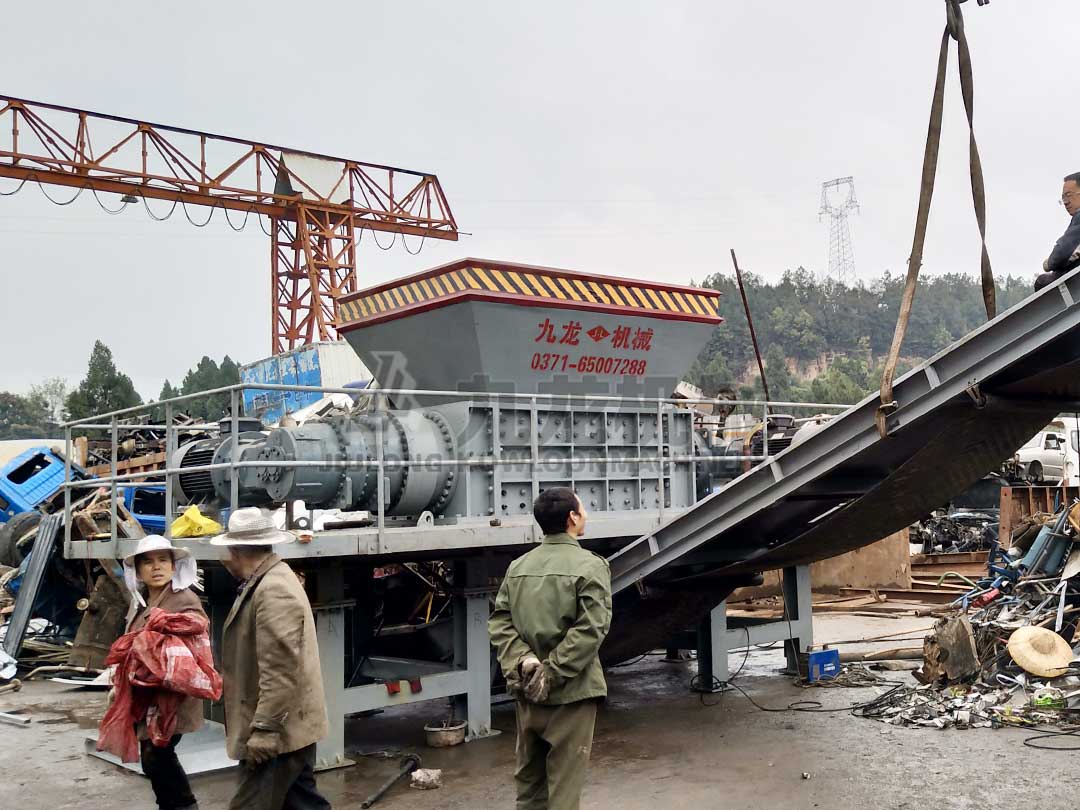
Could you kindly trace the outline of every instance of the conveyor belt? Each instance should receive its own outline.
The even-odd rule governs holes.
[[[906,526],[941,505],[998,466],[1057,414],[1080,406],[1080,273],[1073,272],[994,319],[902,377],[894,387],[899,409],[888,419],[888,437],[880,439],[874,420],[879,401],[877,393],[848,410],[817,433],[733,481],[690,510],[610,557],[615,592],[636,583],[681,588],[701,579],[739,575],[825,559],[875,541]]]

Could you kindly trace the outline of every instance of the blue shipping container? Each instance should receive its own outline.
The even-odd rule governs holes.
[[[351,382],[370,379],[370,375],[347,342],[313,344],[240,367],[241,382],[324,387],[343,387]],[[322,393],[249,389],[243,393],[244,415],[261,419],[265,423],[276,423],[287,413],[292,413],[313,404],[323,398]]]

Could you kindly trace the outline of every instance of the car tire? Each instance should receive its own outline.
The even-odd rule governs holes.
[[[42,515],[39,511],[34,510],[15,515],[5,524],[0,529],[0,564],[18,568],[25,556],[19,551],[18,542],[41,523]]]
[[[1040,462],[1034,461],[1029,465],[1028,474],[1029,479],[1035,482],[1043,482],[1043,468]]]

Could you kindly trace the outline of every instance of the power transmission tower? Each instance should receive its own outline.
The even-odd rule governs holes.
[[[829,275],[846,284],[853,284],[856,279],[855,262],[848,219],[849,213],[860,211],[856,196],[853,177],[851,176],[823,182],[819,220],[828,215],[830,222],[829,262]],[[843,199],[843,193],[846,188],[847,195]],[[833,199],[839,200],[834,204]]]

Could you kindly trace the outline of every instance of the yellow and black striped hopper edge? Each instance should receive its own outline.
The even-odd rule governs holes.
[[[616,309],[660,317],[719,323],[719,292],[700,288],[666,285],[520,265],[470,261],[457,263],[356,293],[338,300],[338,323],[360,325],[442,305],[464,297],[499,300],[534,306],[539,305],[589,309]]]

